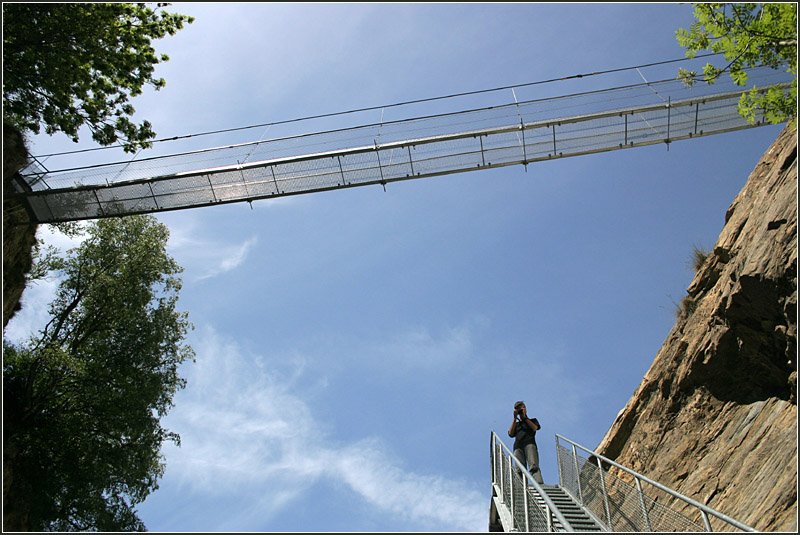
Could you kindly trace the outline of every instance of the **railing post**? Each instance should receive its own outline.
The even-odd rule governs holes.
[[[708,515],[705,511],[701,510],[701,512],[702,518],[707,532],[713,532]]]
[[[154,191],[152,187],[152,183],[148,183],[151,195],[157,210],[159,209],[159,206],[156,198],[154,194]],[[96,189],[95,191],[94,189],[95,195],[97,197]]]
[[[561,462],[561,453],[559,439],[558,435],[556,433],[555,439],[556,443],[557,463],[558,468],[559,484],[563,486],[564,483]]]
[[[104,210],[97,194],[96,188],[93,192],[98,205],[99,210],[102,215],[106,215]],[[46,203],[46,199],[45,197],[45,201]],[[48,203],[48,207],[49,209],[49,205]],[[52,215],[52,211],[51,209],[51,213]],[[152,188],[151,191],[152,193]]]
[[[524,517],[525,527],[525,532],[530,532],[529,506],[528,499],[527,485],[525,477],[523,475],[522,480],[523,504],[525,513]]]
[[[495,436],[493,431],[490,436],[490,459],[491,477],[491,481],[493,485],[496,481],[495,464],[495,457],[494,446]]]
[[[512,520],[512,527],[516,527],[517,522],[515,512],[514,488],[513,479],[513,462],[509,457],[509,468],[508,472],[509,478],[509,508],[511,512]]]
[[[602,462],[599,457],[596,457],[599,470],[599,473],[604,501],[604,505],[608,522],[608,528],[613,531],[613,524],[610,511],[609,503],[609,499],[605,483],[605,480],[602,466]]]
[[[212,194],[214,201],[214,202],[218,202],[214,189],[213,184],[210,177],[212,175],[208,174],[207,173],[207,178]]]
[[[653,531],[652,527],[650,523],[649,516],[644,498],[644,494],[642,488],[639,478],[635,478],[635,481],[638,493],[640,503],[642,510],[646,531],[651,532]]]
[[[274,166],[270,165],[269,167],[271,172],[276,191],[276,193],[280,194],[281,192],[278,185],[274,169]]]
[[[521,145],[522,143],[523,153],[523,163],[527,170],[527,166],[528,162],[526,149],[525,132],[524,124],[523,123],[521,119],[520,122],[520,129],[522,134]]]
[[[670,141],[671,127],[671,97],[668,98],[667,110],[668,114],[667,121],[667,132],[666,143],[669,148]]]
[[[385,185],[383,172],[380,157],[380,151],[376,140],[374,140],[375,150],[381,178],[381,183],[384,184],[384,188],[385,190]],[[492,447],[494,450],[494,433],[492,433]]]
[[[341,178],[342,178],[342,186],[347,185],[343,171],[343,167],[341,161],[341,156],[337,155],[338,166],[339,166]]]
[[[575,445],[573,443],[572,448],[573,462],[575,470],[576,478],[578,489],[578,497],[580,505],[584,506],[584,502],[582,494],[581,481],[580,474],[577,461],[577,453]]]
[[[243,184],[244,185],[246,194],[249,199],[250,196],[249,191],[245,177],[242,169],[243,168],[239,167],[240,176],[241,176]],[[236,163],[240,166],[241,166],[241,161],[240,163],[238,159]],[[151,189],[151,193],[153,193],[151,183],[147,183],[150,185]],[[158,206],[158,204],[156,201],[156,206]],[[154,198],[154,202],[155,200],[155,196],[153,196]],[[252,205],[251,203],[251,207],[252,209]]]
[[[626,147],[628,144],[628,114],[624,115],[625,122],[624,139],[624,143]]]
[[[498,472],[500,477],[500,482],[501,498],[504,502],[505,498],[505,483],[503,475],[503,461],[504,457],[500,457],[500,468]]]

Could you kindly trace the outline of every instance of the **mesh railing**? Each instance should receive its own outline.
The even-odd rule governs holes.
[[[149,158],[54,171],[45,170],[36,160],[21,173],[31,191],[26,193],[35,218],[40,222],[56,222],[181,209],[366,185],[371,185],[518,164],[526,165],[545,160],[674,141],[758,126],[749,124],[736,111],[741,91],[720,92],[731,88],[722,83],[712,86],[697,84],[690,88],[675,80],[662,81],[504,105],[361,126]],[[767,69],[751,72],[764,87],[786,78],[783,72]]]
[[[630,532],[643,532],[754,531],[753,529],[644,477],[556,434],[557,456],[561,487],[606,527],[609,531]]]
[[[552,502],[526,469],[522,467],[513,455],[497,436],[492,432],[490,446],[491,456],[490,461],[492,469],[492,484],[497,486],[502,503],[508,510],[513,526],[504,526],[506,531],[526,531],[539,532],[572,531],[568,524]]]

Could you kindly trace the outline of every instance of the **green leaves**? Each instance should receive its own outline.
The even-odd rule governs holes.
[[[715,3],[694,4],[695,22],[687,29],[676,30],[676,38],[679,44],[686,49],[686,56],[693,59],[699,51],[709,50],[723,55],[728,64],[721,68],[708,64],[704,67],[702,80],[710,84],[727,71],[736,85],[745,86],[749,80],[745,69],[759,65],[785,69],[796,76],[788,91],[771,90],[763,95],[753,88],[742,96],[739,107],[740,114],[753,124],[761,116],[770,123],[779,123],[788,120],[796,121],[797,93],[797,3],[770,3],[766,4],[744,3],[735,4]],[[681,69],[677,77],[689,85],[696,81],[697,73]]]
[[[88,126],[94,140],[103,145],[121,142],[129,153],[150,145],[155,135],[149,123],[135,124],[129,119],[135,113],[127,100],[140,94],[146,84],[157,90],[165,86],[165,80],[154,77],[155,65],[168,59],[166,55],[157,56],[151,44],[152,40],[174,34],[193,19],[187,16],[164,12],[162,3],[154,10],[144,4],[88,3],[45,4],[37,3],[4,3],[3,8],[4,118],[22,130],[39,133],[42,127],[49,135],[61,131],[77,142],[79,127]]]
[[[30,530],[92,530],[113,531],[145,529],[133,508],[155,489],[164,467],[160,451],[164,441],[179,442],[179,437],[161,427],[159,420],[172,407],[174,394],[186,384],[178,374],[179,365],[195,356],[184,340],[191,326],[185,313],[176,310],[182,268],[165,252],[169,231],[150,216],[132,216],[124,218],[102,220],[88,227],[85,241],[62,258],[47,260],[46,267],[58,271],[62,279],[50,309],[50,321],[37,337],[21,347],[4,345],[4,427],[7,464],[13,475],[9,492],[11,509],[30,517]]]
[[[741,86],[745,85],[748,79],[747,73],[742,70],[732,70],[730,75],[735,84]],[[720,71],[715,69],[715,77],[719,75]]]

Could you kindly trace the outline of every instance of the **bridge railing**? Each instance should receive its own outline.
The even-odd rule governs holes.
[[[490,450],[492,477],[492,484],[499,499],[511,514],[510,526],[504,526],[506,531],[529,531],[540,532],[573,531],[561,513],[529,472],[516,458],[494,432],[491,432]]]
[[[580,505],[586,509],[610,531],[648,532],[755,531],[754,529],[707,506],[678,493],[640,474],[557,434],[556,443],[560,484]],[[664,503],[672,503],[672,507],[667,507]]]
[[[697,84],[689,89],[676,79],[565,96],[370,125],[140,159],[59,170],[47,170],[42,162],[32,161],[29,167],[19,171],[28,186],[18,192],[27,199],[33,219],[42,223],[58,222],[158,212],[371,185],[385,185],[395,182],[512,165],[526,165],[561,158],[684,140],[759,126],[743,119],[737,110],[742,88],[723,93]],[[785,82],[762,86],[760,90],[774,87],[787,88]]]

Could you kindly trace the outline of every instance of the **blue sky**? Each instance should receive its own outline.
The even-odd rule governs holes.
[[[674,322],[676,308],[693,276],[689,264],[693,246],[711,249],[723,225],[725,211],[781,127],[774,126],[656,146],[464,174],[371,187],[159,214],[171,232],[169,251],[185,268],[180,305],[195,326],[190,338],[198,359],[182,369],[188,382],[163,424],[182,436],[182,447],[164,447],[167,469],[160,486],[137,510],[151,531],[486,531],[490,498],[489,437],[493,429],[506,440],[514,402],[521,398],[543,426],[537,437],[545,483],[557,483],[554,433],[595,448],[640,382]],[[644,64],[683,57],[673,33],[693,21],[689,4],[175,4],[171,10],[196,16],[194,24],[154,45],[172,59],[156,69],[168,85],[134,100],[138,116],[149,119],[161,137],[241,126]],[[42,313],[56,282],[50,279],[25,290],[23,310],[4,333],[14,341],[42,325]],[[271,137],[275,132],[257,129],[191,142],[209,146]],[[41,136],[31,140],[34,155],[75,148],[66,138]],[[622,86],[663,72],[630,71],[604,83]],[[66,245],[69,240],[41,229],[48,242]],[[577,85],[547,87],[554,94],[573,92]]]

